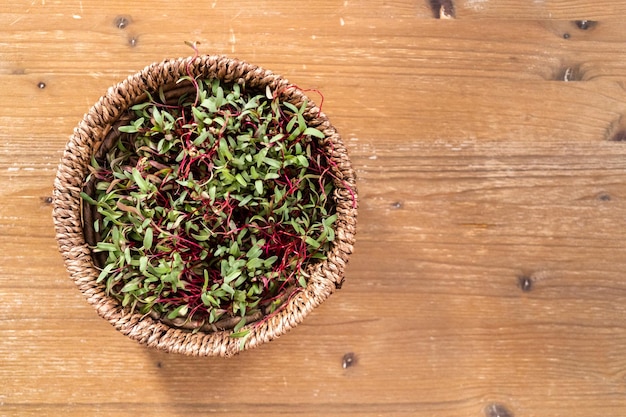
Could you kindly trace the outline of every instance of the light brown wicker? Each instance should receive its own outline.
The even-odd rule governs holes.
[[[355,175],[340,136],[327,118],[302,91],[280,76],[251,64],[221,56],[198,56],[167,60],[149,66],[109,89],[89,111],[75,129],[65,149],[55,180],[53,215],[58,243],[70,276],[101,317],[107,320],[120,332],[145,345],[166,351],[197,356],[229,356],[278,337],[302,321],[307,314],[327,298],[343,282],[345,266],[352,251],[356,227],[356,192]],[[92,155],[117,135],[117,126],[129,107],[145,100],[147,92],[155,92],[161,87],[175,96],[177,87],[176,81],[189,72],[202,78],[219,79],[227,83],[234,82],[245,83],[246,87],[265,92],[266,86],[282,95],[281,100],[300,106],[305,99],[308,103],[305,118],[310,126],[316,127],[325,134],[324,147],[336,164],[334,200],[338,217],[336,224],[336,239],[326,260],[311,267],[307,288],[289,298],[285,307],[276,314],[245,326],[251,331],[242,344],[240,339],[230,337],[232,330],[212,332],[199,331],[194,333],[188,330],[168,325],[157,319],[125,310],[117,300],[106,295],[103,283],[96,283],[99,272],[93,261],[91,251],[84,234],[80,192],[83,188]]]

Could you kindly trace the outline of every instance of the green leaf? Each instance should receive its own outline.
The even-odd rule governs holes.
[[[282,165],[281,165],[280,161],[279,161],[272,158],[266,157],[262,159],[264,163],[275,168],[281,168]]]
[[[307,283],[305,277],[302,275],[301,274],[298,278],[298,282],[301,287],[305,288],[307,285]]]
[[[148,191],[148,186],[146,180],[142,177],[141,173],[136,169],[138,168],[133,168],[132,171],[132,176],[135,182],[138,186],[141,192],[143,193],[147,193]]]
[[[325,134],[319,130],[315,128],[311,127],[309,127],[304,130],[303,134],[306,135],[322,139],[325,138]]]
[[[303,132],[307,129],[306,121],[301,113],[300,112],[297,116],[298,120],[298,126],[300,131]]]
[[[195,240],[200,241],[206,241],[211,237],[211,233],[210,232],[206,230],[202,230],[197,234],[193,234],[191,235]]]
[[[144,256],[142,256],[139,260],[139,268],[140,272],[145,273],[147,269],[148,263],[148,257]]]
[[[277,173],[271,172],[269,172],[265,175],[264,180],[270,180],[279,178],[281,176]]]
[[[255,167],[256,166],[250,166],[250,170],[249,175],[251,179],[256,180],[259,178],[259,175]],[[249,154],[248,156],[250,156],[250,161],[248,162],[252,162],[253,157]]]
[[[263,160],[266,156],[268,152],[268,148],[264,147],[255,155],[254,154],[254,159],[256,163],[256,167],[259,168],[263,165]]]
[[[140,281],[136,279],[134,280],[129,282],[125,284],[123,288],[121,290],[122,293],[127,293],[136,291],[140,286]]]
[[[207,293],[202,293],[201,295],[201,299],[204,305],[208,307],[214,306],[219,308],[220,304],[212,295],[211,295]]]
[[[127,264],[131,264],[132,258],[131,259],[130,247],[126,247],[124,250],[124,258]]]
[[[101,282],[113,269],[115,265],[116,264],[110,263],[103,268],[98,277],[96,282]]]
[[[215,113],[217,112],[217,108],[214,97],[210,97],[202,101],[201,106],[209,110],[210,113]]]
[[[236,178],[237,182],[243,186],[247,186],[247,184],[245,180],[241,174],[239,173],[235,175],[235,180]]]
[[[286,126],[287,133],[288,132],[293,132],[293,128],[295,125],[297,121],[297,117],[296,119],[295,117],[291,119]]]
[[[194,146],[198,146],[202,145],[209,136],[210,134],[210,132],[206,130],[203,130],[193,142]]]
[[[221,139],[220,139],[218,151],[220,155],[224,156],[229,161],[233,159],[233,156],[228,147],[228,145],[225,139],[223,138]]]
[[[101,251],[107,251],[112,252],[119,251],[119,249],[115,244],[111,243],[101,242],[97,242],[96,248],[100,250]]]
[[[224,103],[224,92],[222,87],[220,86],[218,86],[216,91],[215,96],[216,105],[218,108],[222,106]]]
[[[320,247],[322,245],[318,241],[309,236],[308,236],[305,238],[305,242],[309,245],[316,249]]]
[[[263,189],[264,189],[263,185],[263,181],[259,180],[256,180],[255,183],[255,189],[258,194],[261,195],[263,194]]]
[[[242,271],[240,270],[235,270],[231,272],[226,276],[224,278],[224,283],[228,284],[229,283],[234,280],[241,275]]]
[[[325,226],[331,226],[337,219],[338,215],[336,213],[322,220]]]
[[[144,102],[146,103],[142,103],[134,105],[130,108],[133,110],[142,110],[152,105],[152,103],[148,102]]]
[[[121,126],[117,129],[121,132],[126,133],[137,133],[138,131],[137,127],[133,126]]]
[[[246,318],[244,316],[237,324],[233,329],[233,333],[235,334],[240,331],[241,328],[245,326],[246,322]],[[231,337],[233,337],[232,334]]]
[[[286,190],[284,190],[278,187],[275,187],[274,192],[274,201],[277,203],[281,202],[282,199],[286,192]]]
[[[304,167],[308,167],[309,166],[309,162],[307,158],[303,155],[297,155],[296,158],[300,165]]]
[[[255,258],[259,258],[261,256],[263,252],[262,248],[258,245],[254,245],[247,251],[246,256],[249,259]]]
[[[97,205],[98,203],[90,196],[84,192],[81,192],[80,195],[83,200],[92,205]]]
[[[227,170],[222,170],[221,172],[223,179],[224,180],[226,184],[231,184],[236,181],[235,177]]]
[[[233,295],[235,290],[229,285],[225,283],[223,283],[220,287],[221,289],[232,296]]]
[[[253,257],[255,258],[251,258],[247,261],[246,266],[249,270],[254,270],[259,268],[263,266],[264,265],[263,261],[259,258],[257,257]]]
[[[211,200],[215,200],[216,194],[216,185],[215,187],[214,185],[209,188],[208,193]]]
[[[230,266],[234,266],[232,260],[234,260],[234,259],[235,255],[236,257],[240,256],[240,250],[239,245],[237,241],[233,241],[229,249],[229,254],[233,255],[234,257],[229,257],[229,264]]]
[[[145,250],[149,250],[152,248],[153,238],[153,229],[149,227],[145,230],[145,233],[143,241],[143,246]]]
[[[156,106],[152,108],[152,112],[156,127],[157,126],[162,126],[163,124],[163,116]]]
[[[227,252],[227,247],[223,246],[218,246],[213,255],[214,257],[218,257],[222,255],[223,253]]]
[[[282,140],[284,138],[284,134],[280,133],[282,134],[278,134],[273,137],[272,138],[269,143],[275,143]]]
[[[253,197],[252,195],[249,195],[242,199],[238,205],[238,207],[242,207],[244,206],[251,201]]]
[[[192,113],[194,117],[194,121],[200,125],[204,125],[203,120],[210,116],[207,113],[203,112],[198,108],[196,107],[192,107]]]
[[[235,294],[233,296],[233,300],[237,302],[238,302],[239,306],[238,307],[240,311],[242,318],[245,314],[245,308],[246,310],[245,301],[247,296],[246,291],[240,290],[235,290]],[[237,281],[239,281],[243,278],[245,281],[245,276],[243,276]],[[235,309],[233,309],[233,312],[235,312]]]
[[[264,261],[264,265],[267,269],[268,268],[276,262],[278,258],[277,256],[272,256]]]
[[[250,330],[248,329],[245,330],[233,333],[230,334],[230,337],[233,338],[242,338],[246,336],[250,333]],[[242,348],[241,346],[240,344],[240,348]]]
[[[187,315],[188,311],[188,305],[185,304],[178,307],[169,313],[167,316],[168,319],[174,319],[180,316],[180,317],[184,317]]]

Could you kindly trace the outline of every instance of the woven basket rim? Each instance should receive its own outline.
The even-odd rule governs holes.
[[[328,298],[343,281],[345,267],[353,248],[356,225],[356,179],[345,147],[338,133],[326,116],[302,90],[282,77],[262,68],[236,59],[218,55],[202,55],[192,57],[169,59],[150,65],[110,88],[87,112],[70,137],[60,162],[54,184],[53,217],[59,249],[64,258],[66,267],[72,279],[100,316],[110,322],[117,330],[140,343],[160,350],[194,356],[229,356],[277,338],[298,324],[316,307]],[[131,313],[122,307],[118,301],[106,295],[103,283],[95,283],[99,273],[93,262],[90,249],[83,236],[80,194],[91,158],[112,126],[129,107],[141,100],[146,91],[156,91],[159,86],[175,83],[181,76],[187,75],[187,70],[196,76],[228,82],[244,83],[251,88],[269,88],[280,93],[283,99],[300,106],[306,99],[307,105],[304,115],[308,123],[324,133],[325,148],[337,167],[333,175],[337,176],[335,206],[338,217],[335,231],[336,239],[326,260],[317,264],[312,268],[307,287],[290,298],[278,313],[260,322],[244,326],[251,331],[244,341],[230,337],[231,330],[206,333],[202,331],[193,333],[188,330],[169,326],[156,319],[136,312]]]

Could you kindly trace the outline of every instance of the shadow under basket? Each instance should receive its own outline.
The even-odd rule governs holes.
[[[254,65],[221,56],[198,56],[168,60],[149,66],[109,89],[89,111],[75,129],[65,149],[54,184],[53,216],[58,244],[70,276],[100,316],[110,322],[118,331],[147,346],[174,353],[196,356],[230,356],[278,337],[299,323],[316,307],[341,286],[347,261],[353,249],[357,215],[355,175],[340,136],[324,114],[301,90],[281,77]],[[335,223],[335,238],[325,260],[312,264],[307,271],[309,276],[306,287],[292,294],[278,311],[249,323],[237,331],[249,330],[245,339],[232,337],[233,329],[190,330],[154,316],[125,308],[117,299],[107,294],[104,282],[96,282],[100,272],[99,263],[91,248],[95,243],[84,225],[93,223],[91,212],[85,208],[80,193],[85,189],[91,158],[106,150],[119,135],[118,126],[128,124],[128,111],[131,106],[146,101],[147,92],[155,93],[162,89],[166,96],[175,98],[186,91],[177,81],[188,74],[205,79],[218,79],[224,83],[238,83],[263,94],[267,88],[280,95],[279,99],[299,107],[306,101],[304,116],[308,126],[316,128],[325,135],[320,142],[332,163],[334,190],[332,200],[337,216]]]

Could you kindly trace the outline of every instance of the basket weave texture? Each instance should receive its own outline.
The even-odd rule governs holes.
[[[226,57],[209,55],[167,60],[149,66],[109,89],[89,111],[75,129],[64,151],[54,184],[53,216],[58,244],[70,276],[100,316],[107,320],[120,332],[147,346],[174,353],[196,356],[230,356],[278,337],[302,321],[306,315],[321,303],[340,286],[343,281],[345,267],[353,248],[356,225],[356,191],[355,176],[345,147],[338,133],[326,117],[301,90],[283,78],[257,66]],[[226,83],[238,82],[263,93],[268,85],[272,91],[281,93],[281,99],[300,107],[305,100],[308,104],[304,115],[308,125],[317,128],[325,134],[324,148],[336,165],[334,185],[336,189],[333,198],[338,218],[335,224],[335,239],[326,260],[310,267],[307,287],[290,298],[278,313],[245,326],[250,332],[245,341],[230,337],[232,330],[212,332],[195,332],[171,326],[149,316],[127,310],[115,299],[106,294],[104,284],[95,282],[100,272],[94,263],[89,245],[86,241],[83,226],[84,221],[80,193],[84,187],[92,155],[117,136],[117,129],[130,106],[146,100],[146,92],[154,92],[161,88],[174,94],[180,77],[187,75],[189,71],[200,78],[219,79]]]

